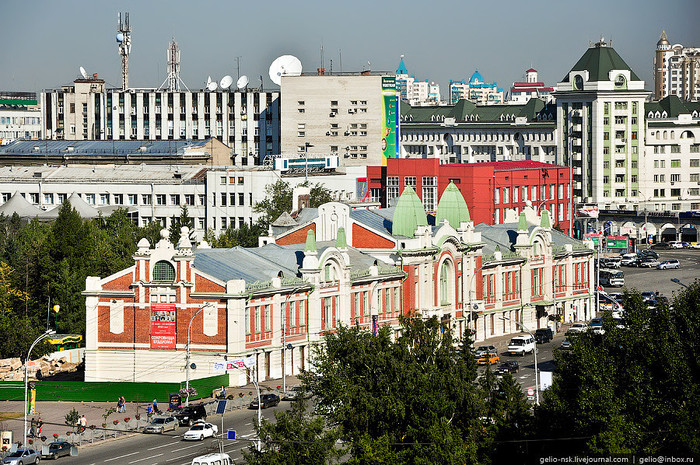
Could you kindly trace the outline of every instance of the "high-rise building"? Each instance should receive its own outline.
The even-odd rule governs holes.
[[[422,81],[417,80],[414,75],[409,75],[404,63],[402,55],[400,63],[396,71],[396,84],[397,92],[402,100],[408,101],[412,105],[430,105],[440,103],[440,89],[439,84],[426,80]]]
[[[450,80],[449,94],[451,103],[455,103],[461,99],[465,99],[475,103],[488,105],[492,104],[503,103],[504,99],[504,94],[503,89],[498,87],[496,82],[486,83],[480,72],[476,70],[467,83],[463,80],[457,81]]]
[[[677,95],[681,100],[692,101],[700,100],[700,48],[692,48],[677,44],[671,45],[664,30],[657,44],[654,61],[655,97],[658,101],[670,95]]]
[[[0,145],[6,145],[15,140],[28,139],[38,139],[41,134],[41,113],[37,104],[36,94],[31,92],[8,92],[0,91]]]

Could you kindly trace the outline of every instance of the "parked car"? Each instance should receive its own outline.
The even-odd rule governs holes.
[[[144,428],[143,433],[152,433],[161,434],[165,432],[170,430],[175,431],[178,425],[178,421],[172,416],[165,417],[156,417]]]
[[[480,365],[492,365],[497,363],[501,360],[500,359],[499,355],[495,352],[489,352],[485,353],[477,359],[477,364]]]
[[[179,424],[183,426],[192,426],[196,422],[202,420],[206,420],[207,416],[205,407],[201,404],[195,404],[184,407],[174,415]]]
[[[205,455],[196,457],[192,460],[191,465],[231,465],[234,463],[229,455],[225,453],[210,453]]]
[[[647,256],[652,257],[656,259],[660,258],[659,257],[658,253],[651,249],[644,249],[637,252],[639,256]]]
[[[10,465],[17,465],[38,464],[41,458],[39,453],[34,449],[25,448],[21,448],[10,454],[5,457],[0,463]]]
[[[260,407],[262,409],[278,405],[280,402],[280,397],[275,394],[261,394],[260,399]],[[258,401],[257,397],[254,397],[253,401],[250,403],[249,408],[254,409],[258,409]]]
[[[518,335],[520,336],[513,337],[507,347],[507,352],[513,355],[519,355],[523,356],[527,353],[532,353],[535,349],[535,341],[533,337],[529,335]]]
[[[49,444],[45,451],[43,449],[41,454],[42,458],[51,459],[56,459],[63,456],[70,456],[71,449],[73,446],[72,444],[66,441],[57,441]]]
[[[656,294],[655,292],[647,291],[643,291],[641,294],[641,296],[645,302],[652,300],[655,300],[656,296]]]
[[[485,346],[480,346],[475,350],[475,354],[477,358],[482,356],[483,355],[488,352],[498,352],[496,347],[492,345],[483,345]]]
[[[683,243],[679,241],[670,241],[672,242],[668,242],[668,247],[678,249],[683,248]]]
[[[601,267],[610,268],[614,268],[616,269],[620,267],[621,257],[611,257],[607,258],[601,259]]]
[[[645,257],[641,259],[640,259],[637,265],[639,267],[644,267],[651,268],[655,267],[659,265],[659,261],[656,259],[652,257]]]
[[[540,328],[536,330],[534,336],[537,343],[547,343],[553,339],[553,332],[551,328]]]
[[[207,437],[214,437],[218,432],[218,428],[216,425],[202,421],[197,421],[183,436],[183,440],[202,440]]]
[[[580,333],[588,330],[588,325],[585,323],[581,322],[577,322],[572,324],[572,326],[568,329],[567,334],[572,333]]]
[[[604,334],[603,324],[601,318],[596,318],[592,319],[588,326],[591,331],[595,334],[600,334],[600,335]]]
[[[631,253],[633,254],[627,254],[623,255],[619,263],[623,266],[635,266],[635,264],[637,260],[638,259],[637,254]]]
[[[495,371],[496,374],[501,375],[508,373],[512,374],[519,372],[519,363],[516,361],[504,361],[499,364]]]
[[[572,348],[570,339],[566,338],[561,342],[560,349],[563,350],[571,350],[571,348]]]
[[[290,401],[294,400],[299,397],[309,398],[310,396],[309,392],[304,390],[302,386],[292,386],[285,392],[282,398],[283,401]]]
[[[661,270],[670,269],[678,269],[680,268],[680,264],[679,260],[675,259],[670,259],[672,260],[666,260],[661,262],[656,265],[656,268]]]

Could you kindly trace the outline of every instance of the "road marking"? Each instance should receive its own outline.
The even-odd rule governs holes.
[[[183,450],[184,450],[195,447],[199,447],[200,445],[201,444],[197,444],[193,445],[177,449],[170,451],[171,452],[177,452]]]
[[[248,433],[250,434],[242,435],[241,434],[240,438],[244,438],[244,439],[255,435],[255,433]]]
[[[131,464],[136,463],[141,461],[146,460],[152,459],[159,456],[160,456],[164,455],[162,453],[160,454],[149,457],[147,457],[133,461],[129,462],[129,464]]]
[[[519,379],[524,379],[529,377],[530,375],[531,374],[526,374],[521,376],[520,375]]]
[[[247,423],[243,426],[251,426],[252,424],[250,421],[249,423]]]
[[[132,453],[123,455],[121,456],[108,459],[104,460],[104,462],[109,462],[109,461],[121,459],[127,457],[141,453],[137,451]]]
[[[149,448],[146,450],[153,450],[164,447],[169,447],[175,444],[179,443],[179,441],[178,441],[171,444],[166,444]]]

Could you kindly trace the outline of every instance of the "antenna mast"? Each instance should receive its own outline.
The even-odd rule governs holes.
[[[127,11],[124,15],[124,20],[122,20],[122,14],[119,12],[118,19],[118,31],[116,36],[116,40],[118,45],[119,53],[122,59],[122,90],[128,90],[128,59],[131,49],[131,40],[130,36],[131,30],[129,23],[129,14]]]
[[[189,90],[180,77],[180,52],[179,47],[174,37],[169,44],[166,54],[168,65],[168,76],[159,89],[161,89],[167,85],[167,90],[172,91],[180,91],[180,83],[187,90]]]

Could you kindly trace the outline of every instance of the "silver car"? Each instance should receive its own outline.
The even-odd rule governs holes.
[[[144,428],[143,433],[154,433],[161,434],[166,431],[175,431],[178,425],[177,420],[173,417],[167,416],[169,417],[156,417]]]
[[[4,465],[17,465],[38,464],[40,461],[40,453],[33,449],[27,449],[23,448],[17,450],[3,459],[1,463]]]

